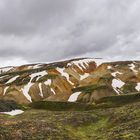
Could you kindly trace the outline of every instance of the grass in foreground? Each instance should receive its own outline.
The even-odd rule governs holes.
[[[113,96],[104,98],[99,101],[98,104],[92,105],[92,110],[85,111],[83,110],[87,108],[83,104],[77,103],[53,102],[55,103],[49,102],[35,102],[31,108],[27,110],[22,114],[17,116],[11,117],[7,115],[0,115],[0,140],[28,140],[32,139],[37,140],[46,140],[44,139],[51,140],[92,140],[140,140],[140,102],[138,94],[133,94],[131,95]],[[77,111],[75,109],[76,106],[78,106]],[[52,109],[54,111],[47,111]],[[31,109],[36,108],[38,109]]]
[[[140,140],[140,102],[136,102],[138,103],[133,103],[119,107],[111,108],[97,109],[90,111],[57,111],[37,110],[33,109],[25,111],[26,112],[22,114],[14,117],[9,117],[6,115],[0,115],[0,139],[3,140],[7,139],[14,140],[24,140],[24,139],[28,140],[32,139],[43,140],[45,139],[50,140],[80,140],[78,139],[85,140]]]

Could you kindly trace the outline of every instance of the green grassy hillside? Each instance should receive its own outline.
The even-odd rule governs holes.
[[[90,106],[92,110],[84,111],[88,106],[81,104],[76,103],[54,102],[33,102],[35,103],[29,106],[37,109],[28,108],[23,114],[16,116],[10,117],[12,116],[4,115],[0,114],[0,139],[3,140],[7,139],[8,140],[20,140],[24,139],[28,140],[32,139],[45,140],[43,139],[52,140],[80,140],[78,139],[85,140],[140,140],[140,99],[139,101],[140,96],[137,94],[130,95],[126,95],[106,97],[100,100],[100,102]],[[54,111],[48,111],[50,110],[56,110]]]

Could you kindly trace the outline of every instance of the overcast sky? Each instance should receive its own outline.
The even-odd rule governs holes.
[[[140,59],[140,0],[0,0],[0,66],[13,65],[18,65],[27,63],[44,62],[56,61],[58,60],[76,57],[92,57],[107,58],[123,60],[126,59]]]

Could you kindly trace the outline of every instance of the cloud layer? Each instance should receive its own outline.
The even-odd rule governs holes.
[[[67,0],[40,0],[42,1],[34,0],[27,0],[29,1],[21,0],[0,0],[0,66],[9,65],[9,64],[14,65],[25,63],[41,62],[45,62],[54,61],[67,58],[84,56],[108,58],[127,59],[140,59],[140,0],[119,0],[115,1],[111,0],[99,0],[101,1],[93,0],[73,0],[75,1]]]

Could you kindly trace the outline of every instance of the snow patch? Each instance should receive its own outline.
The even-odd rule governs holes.
[[[32,102],[31,98],[32,97],[28,94],[30,89],[33,84],[34,83],[29,82],[28,84],[24,86],[25,87],[21,89],[21,90],[26,98],[31,102]]]
[[[119,88],[121,88],[125,83],[122,81],[118,79],[113,79],[112,82],[112,86],[115,91],[119,94],[120,94]]]
[[[30,75],[31,79],[33,79],[34,77],[37,77],[36,81],[38,81],[42,77],[48,74],[46,71],[41,71],[41,72],[34,73]],[[38,76],[38,77],[37,76]],[[32,81],[32,80],[31,81]]]
[[[84,60],[73,61],[72,63],[74,64],[81,69],[84,68],[85,70],[88,62],[88,60],[87,62],[85,58]],[[82,67],[81,68],[81,66],[82,66]]]
[[[73,102],[77,101],[78,96],[82,93],[80,92],[76,92],[74,93],[70,96],[68,100],[69,102]]]
[[[137,83],[137,86],[134,88],[138,91],[140,91],[140,83]]]
[[[40,68],[42,64],[36,64],[38,65],[34,65],[33,68],[34,69]]]
[[[137,69],[136,71],[135,68],[136,66],[132,63],[133,64],[128,64],[128,65],[130,68],[134,73],[138,73]]]
[[[84,59],[80,60],[77,60],[73,61],[66,66],[71,66],[72,64],[76,65],[79,69],[84,70],[81,68],[88,69],[86,67],[86,65],[87,67],[90,62],[94,62],[95,61],[96,63],[96,59]],[[97,59],[97,64],[98,66],[98,62],[99,62]]]
[[[14,82],[19,76],[20,75],[16,76],[10,79],[6,82],[6,84]]]
[[[34,77],[39,76],[37,79],[37,80],[41,77],[49,73],[45,72],[47,71],[44,71],[40,72],[34,73],[30,75],[30,80],[28,84],[24,86],[25,87],[21,89],[25,97],[31,102],[32,102],[31,96],[29,95],[29,91],[32,85],[33,85],[32,81]],[[42,95],[42,94],[41,93],[41,95]]]
[[[107,69],[112,69],[112,66],[107,66]]]
[[[95,61],[97,66],[97,67],[101,65],[101,64],[106,62],[106,60],[102,59],[92,59],[92,61]]]
[[[67,81],[71,84],[73,85],[73,84],[69,79],[69,74],[65,72],[64,73],[65,68],[61,68],[57,67],[56,70],[61,73],[62,76],[66,77]]]
[[[52,91],[54,95],[56,94],[54,90],[51,88],[50,90]]]
[[[51,83],[51,79],[49,79],[43,83],[46,85],[49,85],[50,87]]]
[[[9,87],[10,86],[4,88],[3,96],[4,95],[5,95],[7,90]]]
[[[28,69],[36,69],[41,67],[43,65],[41,64],[35,64],[37,65],[29,66],[28,65]]]
[[[39,84],[40,96],[43,97],[42,84],[40,82]]]
[[[95,62],[97,66],[97,67],[100,66],[101,64],[103,64],[103,63],[107,63],[107,62],[115,62],[116,60],[110,60],[110,59],[100,59],[100,58],[93,58],[93,59],[89,59],[87,58],[88,59],[76,60],[71,62],[72,62],[67,65],[67,66],[71,66],[73,64],[77,65],[79,68],[82,69],[82,67],[86,69],[85,65],[88,65],[90,62]],[[84,65],[84,64],[86,64]],[[81,67],[81,66],[83,66]],[[111,66],[109,68],[110,68]]]
[[[116,72],[111,73],[112,76],[116,77],[117,74],[124,74],[118,71]]]
[[[7,72],[14,68],[15,67],[2,67],[4,68],[0,68],[0,74]]]
[[[84,75],[80,75],[80,80],[82,80],[88,77],[89,75],[89,73],[85,73]]]
[[[0,112],[1,114],[5,114],[13,116],[18,115],[23,113],[25,111],[20,110],[16,109],[18,110],[13,110],[9,112]]]

